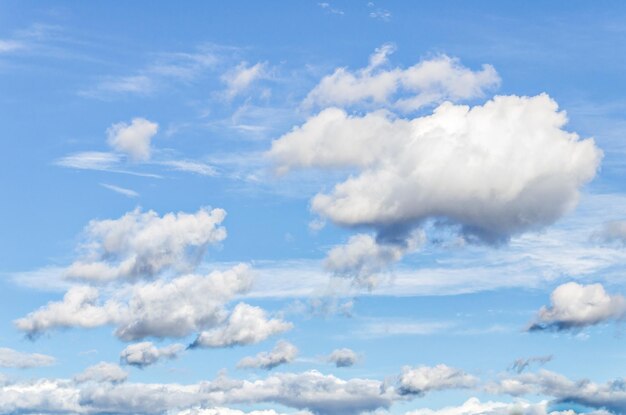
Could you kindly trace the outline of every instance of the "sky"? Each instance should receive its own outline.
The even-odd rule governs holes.
[[[0,414],[279,415],[601,415],[626,413],[626,296],[626,140],[626,5],[622,2],[378,1],[84,2],[0,1],[0,189]]]

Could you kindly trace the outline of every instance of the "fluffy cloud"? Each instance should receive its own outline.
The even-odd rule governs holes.
[[[475,377],[468,374],[460,370],[443,364],[440,364],[433,367],[423,366],[415,368],[407,367],[403,368],[403,371],[398,380],[398,390],[400,394],[409,395],[416,395],[420,396],[432,390],[437,390],[463,388],[470,388],[476,385],[477,381]]]
[[[336,246],[330,250],[325,261],[325,267],[336,275],[353,278],[354,284],[371,289],[375,287],[378,282],[377,274],[385,270],[392,264],[400,260],[405,253],[413,251],[422,243],[423,237],[421,232],[398,243],[379,242],[372,236],[365,234],[358,234],[351,237],[346,245]]]
[[[330,355],[327,357],[327,361],[331,362],[337,367],[348,367],[352,366],[357,362],[358,358],[356,353],[350,349],[346,348],[340,348],[332,351]]]
[[[432,115],[412,119],[398,118],[385,111],[378,111],[359,116],[352,116],[337,108],[327,108],[272,143],[269,155],[283,173],[296,168],[354,168],[358,172],[335,186],[331,192],[317,194],[312,201],[312,210],[340,225],[348,227],[369,226],[379,231],[379,237],[393,239],[406,234],[427,219],[436,219],[459,228],[466,237],[488,242],[502,242],[514,235],[544,227],[551,224],[576,205],[580,187],[595,176],[602,154],[591,139],[582,140],[575,134],[562,130],[567,120],[564,112],[558,111],[557,103],[545,94],[532,97],[498,96],[482,105],[473,107],[445,103],[435,109]]]
[[[248,290],[252,281],[250,268],[242,263],[226,271],[215,271],[205,275],[185,275],[173,279],[139,283],[115,290],[106,299],[102,299],[100,291],[93,287],[81,286],[71,288],[65,295],[62,301],[52,302],[22,318],[15,321],[17,328],[32,336],[54,328],[75,327],[89,328],[111,324],[116,326],[115,334],[120,338],[127,341],[142,339],[146,337],[184,337],[194,332],[219,325],[226,320],[228,313],[224,306],[236,295]],[[236,335],[236,329],[231,326],[230,336]]]
[[[262,352],[253,357],[246,357],[239,361],[237,365],[238,368],[258,368],[270,370],[278,366],[292,362],[296,357],[298,353],[297,347],[286,341],[279,341],[271,351],[267,352]]]
[[[284,332],[293,328],[293,324],[284,321],[280,319],[271,319],[267,317],[267,313],[262,308],[253,306],[243,303],[238,303],[228,318],[224,325],[211,330],[202,332],[193,343],[191,347],[226,347],[256,343],[260,342],[273,335]]]
[[[334,73],[323,78],[317,86],[309,93],[304,102],[306,107],[349,106],[364,104],[392,107],[404,111],[412,111],[431,104],[449,100],[455,101],[482,97],[485,91],[499,86],[500,79],[493,67],[489,65],[483,65],[481,71],[473,71],[461,65],[459,60],[443,55],[422,61],[406,69],[396,68],[386,70],[382,68],[388,63],[388,57],[395,49],[393,45],[385,44],[372,54],[368,66],[353,72],[345,68],[337,68]]]
[[[487,386],[487,391],[491,393],[506,394],[516,396],[541,394],[555,398],[557,402],[570,403],[600,409],[607,409],[618,414],[626,412],[626,379],[618,379],[602,384],[598,384],[586,379],[577,381],[573,381],[559,374],[544,370],[534,373],[526,373],[513,377],[505,378]]]
[[[27,353],[21,352],[8,348],[0,348],[0,367],[11,368],[29,368],[53,365],[57,360],[53,357],[48,355],[36,353]]]
[[[99,220],[92,220],[84,230],[85,238],[83,257],[69,266],[66,272],[68,278],[103,281],[127,278],[150,277],[162,271],[172,267],[179,271],[187,269],[202,258],[208,245],[218,243],[226,238],[226,229],[220,226],[226,215],[224,210],[203,208],[194,213],[168,213],[162,216],[153,211],[142,212],[138,208],[117,219]]]
[[[162,348],[158,348],[151,342],[142,342],[130,345],[123,350],[120,355],[120,360],[126,364],[142,368],[154,364],[163,359],[173,359],[178,357],[181,352],[185,349],[184,345],[178,343],[169,345]]]
[[[551,307],[541,307],[536,320],[529,328],[530,331],[543,330],[564,330],[589,326],[613,319],[622,319],[626,314],[626,299],[620,295],[609,295],[601,284],[582,285],[574,282],[570,282],[559,286],[551,293]]]
[[[118,365],[106,362],[101,362],[93,366],[89,367],[83,372],[75,376],[74,380],[79,383],[92,381],[93,382],[103,382],[118,383],[123,382],[128,378],[128,373],[120,367]]]
[[[109,145],[117,151],[130,155],[134,160],[143,161],[150,159],[151,153],[151,140],[158,130],[158,124],[142,118],[134,118],[130,124],[122,123],[118,123],[111,126],[107,131],[107,141]]]

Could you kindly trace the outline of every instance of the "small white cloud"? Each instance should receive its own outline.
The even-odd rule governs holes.
[[[529,331],[550,330],[563,330],[580,328],[597,324],[610,320],[626,318],[626,299],[621,295],[609,295],[601,284],[582,285],[575,282],[570,282],[559,286],[551,293],[551,307],[541,307],[535,322],[529,327]]]
[[[227,86],[226,95],[229,100],[240,94],[249,88],[253,82],[268,76],[267,69],[267,64],[262,62],[256,63],[255,65],[249,66],[247,62],[241,62],[237,67],[222,76],[222,80]]]
[[[460,370],[443,364],[440,364],[433,367],[421,366],[416,368],[404,367],[398,382],[398,390],[400,394],[421,396],[430,391],[435,390],[451,389],[470,388],[477,384],[476,378]]]
[[[200,175],[212,177],[217,176],[217,172],[213,166],[203,163],[195,161],[187,160],[171,160],[160,163],[175,170],[189,172],[194,173]]]
[[[133,366],[143,368],[156,363],[161,360],[166,359],[176,359],[185,349],[185,345],[178,343],[169,345],[162,348],[158,348],[151,342],[141,342],[127,346],[120,354],[120,360],[124,363]]]
[[[134,118],[130,124],[122,123],[118,123],[111,126],[107,131],[107,140],[109,145],[118,151],[130,155],[134,160],[145,161],[149,159],[151,155],[151,141],[158,130],[158,124],[147,120],[143,118]]]
[[[337,367],[350,367],[357,363],[358,357],[356,353],[350,349],[346,348],[340,348],[332,351],[330,355],[327,357],[327,361],[333,363]]]
[[[55,164],[59,166],[78,169],[97,170],[109,170],[116,166],[120,162],[121,158],[118,154],[107,152],[94,152],[83,152],[71,154],[55,161]]]

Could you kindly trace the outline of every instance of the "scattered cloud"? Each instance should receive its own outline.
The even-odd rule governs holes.
[[[529,327],[529,331],[577,329],[611,320],[622,319],[626,316],[626,299],[620,295],[609,295],[601,284],[582,285],[575,282],[570,282],[557,287],[551,294],[551,306],[541,308],[535,321]]]
[[[166,166],[170,167],[175,170],[194,173],[199,175],[212,177],[217,176],[217,172],[215,168],[211,165],[200,162],[189,160],[169,160],[161,163]]]
[[[614,221],[609,221],[604,224],[601,230],[597,231],[592,234],[592,239],[597,240],[608,243],[615,242],[626,244],[626,221],[618,220]]]
[[[554,358],[551,354],[546,356],[535,356],[528,358],[524,358],[516,359],[512,365],[510,369],[518,373],[521,373],[529,367],[534,364],[543,365],[549,362]]]
[[[248,89],[256,80],[267,78],[269,75],[267,69],[267,63],[261,62],[251,65],[246,62],[241,62],[237,67],[223,75],[221,80],[228,86],[225,95],[229,100],[242,93]]]
[[[282,341],[277,342],[274,348],[268,352],[262,352],[252,357],[248,356],[239,361],[237,365],[238,368],[256,368],[270,370],[278,366],[290,363],[297,357],[298,349],[292,344],[286,341],[280,340]]]
[[[330,14],[340,15],[344,15],[345,14],[343,10],[333,7],[330,3],[326,2],[320,2],[319,1],[318,6]]]

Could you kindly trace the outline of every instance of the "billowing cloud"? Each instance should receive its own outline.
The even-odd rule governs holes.
[[[90,366],[81,373],[75,376],[74,380],[79,383],[92,381],[93,382],[104,382],[117,383],[124,382],[128,376],[127,372],[116,364],[105,362],[101,362],[93,366]]]
[[[286,341],[279,341],[271,351],[267,352],[262,352],[252,357],[246,357],[239,361],[237,365],[238,368],[258,368],[268,370],[270,370],[278,366],[292,362],[296,357],[298,353],[297,347]]]
[[[276,163],[280,172],[301,168],[353,168],[358,172],[334,186],[332,192],[316,194],[311,203],[313,211],[344,227],[371,227],[378,231],[380,239],[394,240],[406,235],[423,221],[432,219],[459,229],[467,239],[493,243],[505,241],[513,235],[542,228],[553,223],[576,205],[580,188],[595,176],[602,154],[591,139],[581,140],[576,134],[562,130],[567,120],[564,112],[558,111],[557,103],[545,94],[532,97],[498,96],[482,105],[471,107],[444,102],[430,115],[411,119],[399,118],[384,110],[353,116],[338,108],[327,108],[273,142],[269,155]]]
[[[17,351],[13,349],[1,347],[0,350],[0,367],[9,368],[29,368],[53,365],[57,360],[53,357],[48,355],[36,353],[26,353]]]
[[[130,124],[124,123],[118,123],[111,126],[107,131],[107,141],[109,145],[117,151],[127,154],[136,161],[145,161],[151,158],[151,140],[158,130],[158,124],[142,118],[134,118]]]
[[[421,244],[424,238],[422,233],[414,233],[416,234],[398,243],[388,243],[384,241],[378,241],[370,235],[364,234],[358,234],[351,237],[347,244],[334,247],[329,252],[325,261],[325,267],[336,275],[351,278],[355,284],[370,289],[375,287],[378,282],[377,275],[385,270],[392,264],[398,261],[408,252],[415,251]]]
[[[193,343],[191,347],[227,347],[257,343],[262,341],[273,335],[282,333],[293,328],[293,324],[282,320],[278,318],[268,318],[266,311],[259,307],[252,306],[244,303],[237,304],[225,323],[221,326],[211,330],[202,332]]]
[[[33,336],[52,329],[74,327],[90,328],[106,325],[116,325],[115,335],[126,341],[138,340],[148,337],[183,337],[203,329],[212,328],[225,322],[229,314],[224,305],[235,296],[248,290],[253,279],[249,267],[241,263],[229,270],[212,272],[207,275],[185,275],[169,280],[160,280],[135,284],[130,287],[114,290],[105,298],[95,287],[81,286],[71,288],[61,301],[51,302],[23,318],[15,321],[17,328]],[[230,335],[235,336],[238,331],[231,325]]]
[[[327,358],[327,362],[328,361],[332,363],[337,367],[350,367],[357,363],[358,358],[357,354],[352,350],[348,348],[334,349]]]
[[[470,388],[475,386],[477,382],[477,378],[458,369],[442,364],[431,367],[421,366],[416,368],[404,367],[398,381],[398,393],[406,395],[416,395],[421,396],[432,390],[436,390],[466,388]]]
[[[492,65],[483,65],[481,70],[473,71],[461,65],[458,60],[444,55],[425,60],[405,69],[399,68],[383,69],[388,63],[388,57],[396,48],[390,44],[384,44],[370,57],[369,66],[353,72],[346,68],[337,68],[334,73],[323,78],[317,86],[309,93],[304,102],[307,107],[315,106],[320,107],[336,106],[373,105],[393,108],[407,112],[413,111],[422,107],[447,100],[455,101],[481,97],[489,90],[499,86],[500,79]]]
[[[132,344],[126,347],[120,354],[120,359],[123,363],[141,368],[154,364],[163,359],[174,359],[178,357],[183,350],[185,350],[185,345],[178,343],[172,344],[158,349],[152,342],[139,342],[141,343]]]
[[[626,299],[620,295],[609,295],[601,284],[582,285],[575,282],[570,282],[557,287],[551,294],[551,307],[541,307],[535,322],[529,327],[529,331],[548,330],[563,330],[580,328],[601,323],[609,320],[620,319],[626,317]]]
[[[226,238],[226,229],[220,226],[226,215],[225,210],[203,208],[194,213],[168,213],[162,216],[153,211],[143,212],[138,208],[117,219],[93,220],[87,225],[84,231],[83,257],[69,266],[66,272],[68,278],[98,281],[143,277],[150,277],[162,271],[172,267],[179,271],[187,269],[202,258],[208,245],[218,243]]]

